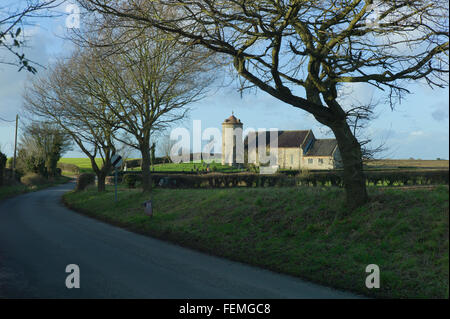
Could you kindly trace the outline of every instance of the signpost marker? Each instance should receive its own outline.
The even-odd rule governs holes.
[[[111,163],[115,170],[115,202],[117,202],[117,186],[118,174],[118,170],[121,166],[123,161],[121,156],[116,154],[114,154],[111,158]]]

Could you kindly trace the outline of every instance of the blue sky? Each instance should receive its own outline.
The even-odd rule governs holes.
[[[449,158],[449,89],[431,89],[422,83],[415,83],[408,87],[413,94],[408,95],[395,110],[391,111],[388,105],[379,104],[376,110],[378,117],[373,121],[368,129],[368,134],[375,140],[374,144],[384,141],[388,149],[378,157],[387,158],[417,158],[424,159]],[[192,120],[202,120],[202,129],[209,127],[220,127],[224,119],[231,115],[232,111],[244,124],[244,128],[277,128],[281,130],[312,129],[316,137],[334,137],[308,113],[283,103],[261,91],[246,93],[241,97],[237,90],[237,84],[233,84],[228,87],[212,90],[210,95],[201,101],[191,105],[190,118],[181,124],[191,130]],[[25,33],[28,37],[27,48],[23,49],[27,57],[45,66],[57,57],[66,54],[70,49],[72,44],[62,38],[66,32],[65,23],[65,16],[36,20],[40,24],[25,26]],[[0,117],[10,120],[14,120],[16,112],[20,114],[22,106],[22,95],[24,84],[34,76],[23,71],[17,72],[17,67],[0,64]],[[0,122],[0,149],[9,156],[13,154],[14,136],[14,123]],[[367,101],[374,93],[372,88],[364,85],[358,85],[353,88],[352,100]],[[84,157],[82,153],[75,149],[64,156],[66,157]],[[6,52],[0,50],[0,60],[11,58]],[[45,73],[44,69],[38,67],[38,73]]]

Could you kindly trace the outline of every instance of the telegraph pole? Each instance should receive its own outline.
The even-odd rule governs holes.
[[[17,140],[18,122],[18,118],[19,118],[18,114],[16,114],[16,118],[15,133],[15,143],[14,148],[13,165],[13,169],[12,173],[13,181],[15,181],[16,165],[16,158]]]

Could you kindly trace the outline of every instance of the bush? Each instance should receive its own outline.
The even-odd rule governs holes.
[[[135,174],[127,174],[123,175],[123,183],[125,183],[126,184],[128,188],[135,188],[137,182],[140,181],[141,181],[141,175]]]
[[[76,189],[74,190],[79,191],[81,191],[85,189],[86,189],[86,187],[95,183],[95,174],[89,173],[82,173],[84,174],[80,174],[77,179]]]
[[[36,173],[29,173],[25,175],[20,179],[20,180],[22,184],[29,186],[36,186],[45,184],[48,182],[47,179],[40,175]]]

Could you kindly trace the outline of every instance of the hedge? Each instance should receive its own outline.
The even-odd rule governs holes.
[[[328,171],[326,172],[305,173],[294,176],[287,176],[283,174],[264,175],[253,173],[237,173],[233,174],[213,173],[197,175],[187,174],[170,174],[152,173],[152,179],[155,185],[160,185],[161,178],[166,178],[172,182],[168,183],[162,183],[161,186],[176,187],[184,187],[195,188],[202,187],[215,188],[241,186],[251,187],[284,186],[304,185],[307,186],[332,186],[343,187],[342,171]],[[387,186],[400,185],[418,185],[449,184],[449,170],[441,170],[418,171],[375,171],[365,172],[367,185],[383,185]]]
[[[95,179],[96,175],[91,173],[83,173],[78,176],[75,190],[77,191],[81,191],[85,189],[86,187],[95,183]]]

